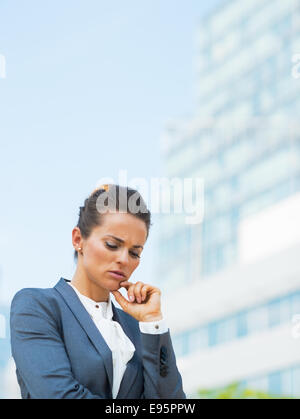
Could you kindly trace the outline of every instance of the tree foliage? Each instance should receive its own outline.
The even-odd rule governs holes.
[[[213,389],[199,389],[197,392],[197,397],[205,399],[292,399],[295,397],[290,396],[286,396],[270,394],[254,389],[246,388],[239,382],[234,382],[224,387]]]

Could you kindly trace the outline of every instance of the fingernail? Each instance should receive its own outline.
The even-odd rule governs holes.
[[[131,296],[129,297],[130,301],[133,301],[135,299],[133,298],[135,297]]]

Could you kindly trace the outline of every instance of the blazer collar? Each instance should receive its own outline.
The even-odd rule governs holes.
[[[62,277],[54,287],[61,295],[84,330],[87,334],[100,355],[103,359],[111,391],[110,398],[112,398],[113,370],[112,357],[112,353],[109,347],[77,295],[75,291],[67,282],[72,282]],[[127,366],[121,382],[117,398],[125,398],[128,392],[133,384],[137,374],[138,366],[138,357],[136,351],[135,351],[133,356],[127,364]],[[112,320],[119,322],[125,333],[136,347],[137,341],[137,337],[129,326],[124,317],[120,315],[120,314],[112,302],[111,303],[113,314]]]
[[[70,281],[65,282],[68,283],[74,290],[78,296],[80,300],[86,308],[88,312],[92,315],[92,312],[94,312],[95,305],[97,305],[101,306],[101,312],[104,318],[108,320],[112,320],[114,314],[112,308],[112,306],[111,293],[109,293],[108,301],[106,302],[97,302],[80,293],[71,283]],[[102,307],[106,309],[103,315]]]

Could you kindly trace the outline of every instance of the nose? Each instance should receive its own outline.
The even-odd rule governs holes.
[[[127,249],[123,249],[118,252],[117,258],[117,262],[123,264],[121,265],[126,265],[128,263],[129,259],[129,257]]]

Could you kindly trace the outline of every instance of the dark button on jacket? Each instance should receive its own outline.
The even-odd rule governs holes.
[[[163,377],[167,376],[168,372],[168,355],[167,348],[166,346],[162,346],[160,350],[160,375]]]

